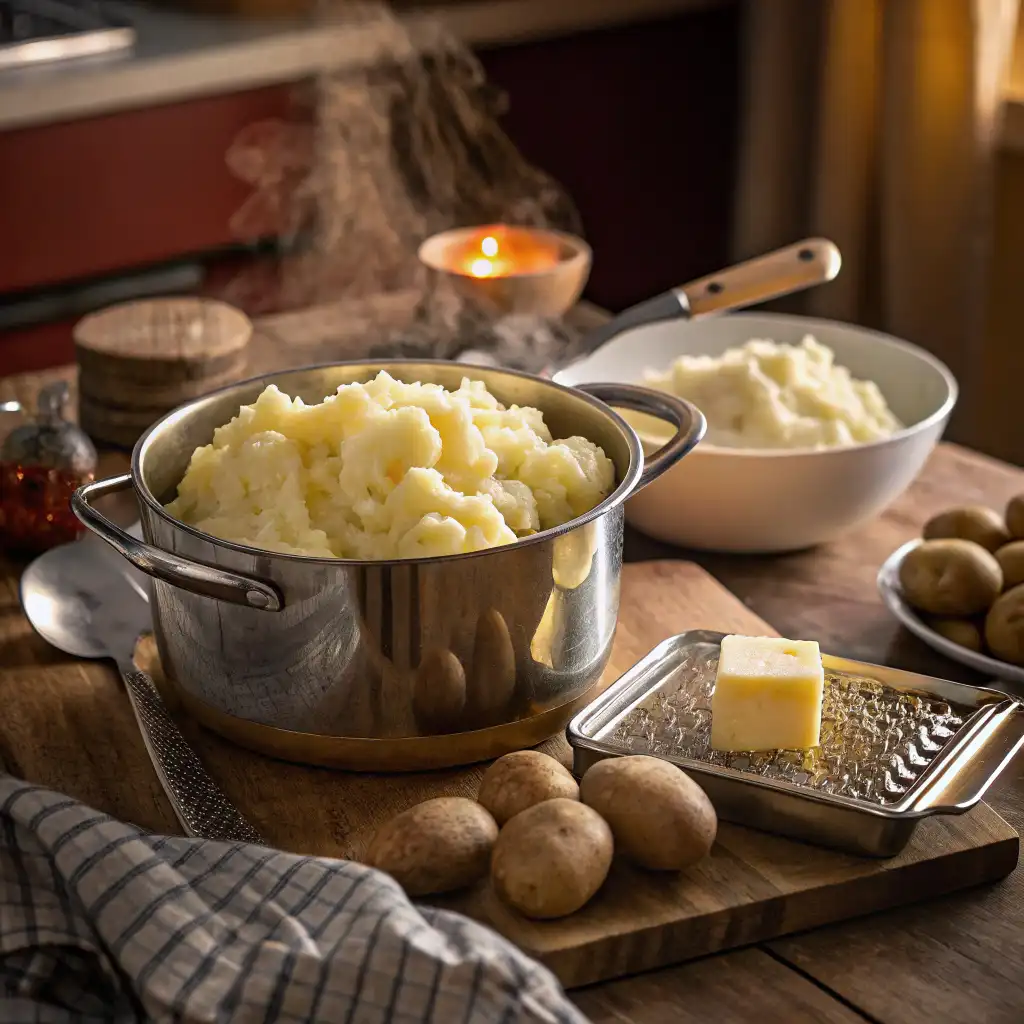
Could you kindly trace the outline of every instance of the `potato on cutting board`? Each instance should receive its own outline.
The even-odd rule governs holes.
[[[379,829],[371,841],[366,858],[367,864],[391,875],[411,897],[454,891],[471,885],[486,875],[493,845],[498,834],[498,827],[489,813],[475,801],[460,797],[438,797],[418,804],[398,814]]]
[[[592,766],[583,777],[580,788],[581,800],[607,820],[613,834],[616,851],[638,866],[652,870],[683,870],[710,853],[717,831],[717,816],[713,806],[701,787],[678,767],[660,758],[642,755],[603,759]]]
[[[557,798],[579,799],[579,788],[572,774],[557,760],[536,750],[520,750],[501,756],[487,769],[483,777],[477,799],[493,816],[500,827],[517,814],[541,802]]]
[[[614,845],[611,828],[596,810],[574,800],[559,798],[534,805],[512,818],[501,830],[492,857],[491,878],[495,891],[504,901],[529,918],[544,919],[564,917],[580,909],[602,887],[611,865]]]

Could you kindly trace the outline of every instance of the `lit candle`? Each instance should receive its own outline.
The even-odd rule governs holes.
[[[441,280],[456,291],[468,305],[488,314],[528,313],[539,316],[559,317],[577,301],[589,274],[591,251],[582,239],[564,232],[541,228],[492,223],[443,231],[424,240],[418,251],[419,260],[437,277],[429,281],[428,287]]]
[[[468,269],[471,275],[479,278],[495,276],[508,272],[504,261],[496,266],[495,260],[499,252],[499,243],[493,235],[487,235],[481,240],[479,249],[480,255],[471,257]]]
[[[453,269],[476,278],[493,278],[536,273],[553,268],[559,261],[558,247],[548,238],[527,228],[504,227],[499,229],[485,229],[480,235],[470,239],[457,259]]]

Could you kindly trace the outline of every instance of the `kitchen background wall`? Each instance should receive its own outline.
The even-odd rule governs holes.
[[[469,30],[482,38],[477,52],[491,80],[509,93],[506,128],[526,157],[561,181],[579,205],[596,258],[587,297],[613,310],[718,267],[727,261],[737,110],[737,73],[740,9],[736,3],[609,2],[564,4],[556,28],[546,22],[542,3],[451,5],[477,12]],[[250,194],[248,186],[229,173],[224,154],[242,128],[267,119],[307,116],[310,91],[302,77],[256,88],[230,89],[223,73],[219,87],[172,102],[149,102],[95,116],[59,116],[0,130],[0,228],[0,374],[39,368],[72,359],[70,329],[83,301],[77,286],[182,261],[168,280],[215,294],[248,262],[268,259],[264,251],[241,248],[228,222]],[[38,301],[56,289],[70,315],[47,316],[61,304]],[[4,77],[0,73],[0,111],[4,107]],[[263,294],[260,312],[274,304]],[[268,224],[263,249],[274,239]],[[487,7],[500,18],[487,23]],[[573,29],[573,8],[582,27]]]
[[[271,219],[261,239],[239,238],[229,224],[250,191],[225,165],[227,148],[244,127],[269,119],[308,116],[310,77],[317,67],[344,58],[345,40],[328,30],[311,30],[290,0],[164,1],[156,11],[131,4],[118,5],[138,19],[139,39],[134,59],[97,68],[0,73],[0,375],[58,364],[72,359],[71,326],[83,311],[120,298],[170,289],[222,294],[243,267],[267,267],[267,287],[251,298],[254,313],[273,308],[274,227]],[[586,298],[613,310],[729,263],[741,123],[742,33],[751,0],[470,0],[446,3],[410,0],[393,5],[409,15],[430,7],[472,44],[491,80],[506,91],[511,103],[503,124],[526,157],[561,181],[578,205],[596,259]],[[986,324],[973,346],[984,398],[956,428],[956,438],[1011,461],[1024,463],[1024,432],[1005,429],[1015,416],[1024,368],[1019,276],[1024,250],[1024,46],[1019,45],[998,158],[992,271]],[[253,6],[290,10],[287,20],[209,14]]]

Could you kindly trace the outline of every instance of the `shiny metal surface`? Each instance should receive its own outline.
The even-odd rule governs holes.
[[[21,604],[34,629],[48,642],[64,652],[83,658],[109,658],[115,661],[124,682],[150,758],[173,809],[187,835],[234,842],[263,842],[257,832],[239,813],[207,773],[175,723],[151,678],[134,667],[132,657],[137,637],[151,625],[148,605],[111,557],[109,548],[89,537],[51,550],[31,563],[20,578]]]
[[[826,239],[810,238],[677,287],[622,311],[606,324],[588,333],[573,357],[573,361],[590,354],[617,335],[634,328],[666,320],[689,319],[742,308],[804,290],[835,278],[841,269],[841,255],[835,244]]]
[[[98,536],[109,544],[134,566],[152,577],[185,587],[199,594],[268,611],[278,611],[282,605],[280,595],[273,585],[209,565],[195,563],[153,547],[127,533],[92,506],[94,501],[132,487],[132,475],[125,474],[81,486],[72,496],[71,506],[76,516]]]
[[[919,822],[928,815],[961,813],[972,808],[1024,745],[1024,705],[996,690],[978,688],[894,669],[823,655],[825,670],[864,676],[894,690],[942,700],[968,710],[963,723],[898,802],[888,804],[826,793],[801,784],[763,776],[684,757],[666,757],[693,776],[706,791],[721,819],[872,857],[895,855],[907,844]],[[660,644],[575,717],[567,726],[567,737],[574,750],[574,772],[580,776],[597,760],[636,752],[611,739],[616,723],[663,682],[687,648],[697,644],[720,643],[723,633],[699,630],[681,634]]]
[[[670,467],[701,439],[704,419],[691,405],[639,388],[617,386],[600,394],[672,417],[680,427],[676,437],[645,466],[637,436],[616,413],[592,397],[528,375],[441,362],[347,363],[287,372],[243,383],[185,405],[152,428],[136,445],[132,471],[147,549],[133,564],[150,572],[153,550],[194,568],[205,566],[272,587],[282,598],[275,615],[196,591],[196,570],[179,578],[153,572],[154,629],[164,669],[195,707],[289,733],[292,739],[244,729],[248,745],[302,757],[302,734],[331,738],[390,741],[380,746],[333,744],[308,759],[342,766],[402,770],[401,739],[452,736],[451,742],[431,745],[433,765],[467,763],[484,747],[492,755],[520,746],[529,720],[542,717],[555,732],[567,719],[551,713],[569,707],[597,681],[609,657],[618,611],[624,500],[642,481]],[[272,382],[309,402],[318,402],[344,382],[367,379],[383,368],[402,380],[435,382],[453,389],[467,373],[480,380],[503,402],[540,407],[555,437],[581,434],[600,444],[616,466],[618,487],[600,506],[573,522],[504,547],[452,557],[373,562],[282,555],[217,540],[169,517],[161,505],[172,498],[193,451]],[[440,649],[451,653],[454,667],[445,679],[424,670]],[[509,726],[486,741],[460,743],[456,736]],[[123,552],[140,554],[102,523],[101,536]],[[82,519],[95,530],[95,517]],[[408,761],[421,756],[409,748]]]
[[[99,4],[85,4],[56,0],[8,0],[0,11],[0,70],[64,60],[108,56],[128,51],[135,45],[136,30],[121,17],[109,15]]]
[[[610,406],[658,416],[666,420],[676,428],[676,433],[666,444],[645,458],[642,471],[633,490],[639,490],[654,480],[674,464],[700,441],[706,429],[706,420],[694,407],[672,395],[625,383],[585,383],[577,386],[577,390],[585,392]]]
[[[567,723],[590,699],[590,690],[568,702],[510,722],[455,733],[381,738],[356,737],[290,730],[253,722],[222,712],[169,681],[188,714],[208,729],[243,747],[287,761],[330,768],[378,772],[417,772],[491,760],[511,751],[534,747],[564,729]]]

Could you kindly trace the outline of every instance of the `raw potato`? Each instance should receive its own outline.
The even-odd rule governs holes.
[[[938,634],[967,649],[978,652],[983,650],[984,642],[981,630],[976,623],[968,619],[946,618],[937,618],[930,623],[932,629]]]
[[[582,801],[597,811],[608,823],[613,833],[616,850],[638,866],[653,870],[682,870],[696,863],[709,853],[717,832],[717,815],[707,795],[695,781],[674,765],[655,757],[637,755],[600,760],[585,773],[580,790]]]
[[[993,605],[985,620],[985,639],[992,654],[1000,660],[1017,665],[1024,665],[1024,585],[1020,585],[1004,593]]]
[[[1004,589],[1008,590],[1024,582],[1024,540],[1011,542],[1005,545],[995,552],[995,556],[1001,567],[1003,574]]]
[[[607,876],[613,857],[612,829],[596,811],[574,800],[559,798],[536,804],[513,818],[501,829],[492,856],[491,881],[498,896],[527,917],[541,919],[563,917],[581,908],[598,890]]]
[[[960,539],[926,540],[907,553],[899,568],[899,580],[905,599],[915,608],[933,615],[955,617],[966,617],[984,612],[990,607],[1002,589],[1002,572],[993,554],[976,543]]]
[[[1002,517],[992,509],[984,506],[969,506],[947,510],[935,516],[924,525],[922,535],[925,540],[938,539],[961,539],[975,542],[991,552],[1008,543],[1012,538]]]
[[[456,728],[466,703],[466,682],[464,670],[459,660],[450,650],[437,648],[425,653],[417,670],[413,686],[413,708],[417,723],[421,729],[436,732],[450,731]]]
[[[1018,539],[1024,539],[1024,494],[1011,498],[1007,505],[1005,512],[1005,521],[1011,535]]]
[[[499,718],[512,699],[516,681],[516,664],[514,647],[505,619],[497,609],[490,608],[481,615],[476,626],[472,667],[467,701],[473,714],[485,724],[490,724]]]
[[[579,800],[579,788],[571,772],[555,759],[536,750],[522,750],[507,754],[497,759],[484,773],[477,799],[491,814],[500,826],[528,808],[545,801],[559,798]]]
[[[498,834],[498,827],[491,815],[475,801],[460,797],[440,797],[425,801],[398,814],[379,829],[370,843],[365,862],[389,874],[413,897],[454,891],[471,885],[486,875],[493,847]]]

